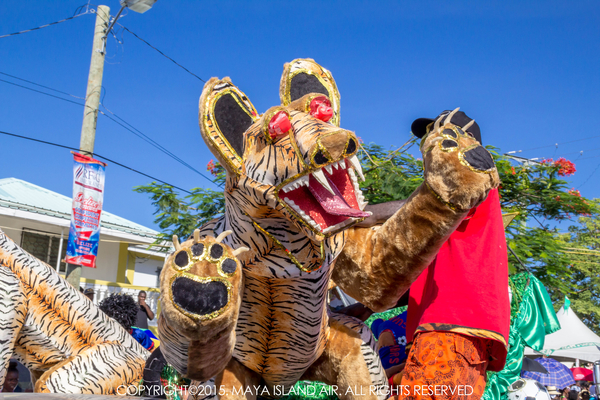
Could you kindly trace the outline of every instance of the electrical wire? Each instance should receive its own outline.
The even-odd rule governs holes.
[[[0,36],[0,39],[25,33],[26,33],[44,28],[64,22],[71,20],[80,16],[85,15],[90,13],[91,12],[87,11],[86,12],[75,15],[71,17],[66,18],[62,20],[54,22],[33,28],[29,29]]]
[[[599,168],[600,170],[600,164],[598,164],[596,168],[594,170],[582,184],[577,187],[577,189],[578,189],[585,185],[598,170]]]
[[[561,145],[577,142],[591,139],[598,138],[600,137],[600,135],[596,135],[596,136],[589,137],[560,143],[554,143],[556,144],[542,146],[531,148],[520,150],[519,151],[519,152],[526,151],[534,150],[551,147]]]
[[[98,112],[151,145],[157,149],[198,174],[215,185],[214,181],[174,154],[126,121],[112,112],[101,103],[102,106],[111,114],[122,122],[120,122],[110,116],[101,110],[98,110]],[[0,82],[4,82],[16,86],[61,100],[82,106],[86,106],[85,104],[61,97],[11,82],[6,80],[0,79]],[[66,92],[51,88],[47,86],[35,83],[31,81],[16,77],[15,76],[0,72],[2,74],[8,76],[60,93],[83,100],[83,98],[70,94]],[[223,185],[221,184],[217,186],[223,187]]]
[[[152,48],[160,54],[171,61],[184,70],[199,80],[205,83],[207,82],[201,78],[183,66],[154,46],[145,40],[123,25],[118,23],[117,24],[119,25],[128,32],[141,41],[147,45]]]
[[[170,186],[181,191],[190,194],[194,194],[189,191],[169,183],[127,166],[123,164],[117,162],[99,154],[94,153],[94,157],[101,158],[111,163],[127,169],[149,178],[162,183]],[[59,144],[42,140],[16,134],[4,131],[0,131],[0,133],[5,135],[19,138],[32,141],[66,149],[73,150],[79,152],[80,149],[73,147]]]
[[[75,98],[82,100],[85,100],[85,98],[73,95],[66,92],[62,91],[46,86],[37,83],[21,78],[2,72],[0,72],[1,75],[4,75],[12,78],[15,79],[26,82],[30,84],[34,85],[50,90],[69,96]]]

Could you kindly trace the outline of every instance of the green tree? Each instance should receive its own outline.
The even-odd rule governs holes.
[[[554,291],[550,292],[554,302],[556,311],[561,306],[564,299],[564,294],[568,296],[571,302],[571,306],[584,323],[596,333],[600,335],[600,215],[596,213],[589,216],[582,216],[578,218],[578,225],[569,226],[569,233],[559,235],[562,247],[571,260],[568,267],[572,272],[572,289],[567,292]],[[600,207],[600,199],[594,199],[594,204]]]

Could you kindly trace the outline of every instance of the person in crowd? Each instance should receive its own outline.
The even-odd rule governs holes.
[[[154,343],[150,337],[141,329],[137,329],[132,327],[138,315],[139,306],[135,301],[132,296],[125,294],[120,294],[114,293],[100,302],[99,307],[105,314],[114,319],[120,324],[145,348],[150,351],[154,350]]]
[[[22,388],[18,385],[19,383],[19,373],[17,367],[17,362],[11,361],[7,370],[6,376],[2,390],[3,393],[12,392],[23,392]]]
[[[135,325],[137,328],[144,329],[148,329],[148,320],[154,320],[154,314],[150,308],[146,303],[147,294],[146,291],[140,291],[138,294],[138,303],[136,320]]]
[[[94,300],[94,296],[95,294],[94,289],[90,288],[88,288],[83,291],[83,294],[87,297],[93,302]]]
[[[552,399],[560,399],[561,397],[561,391],[558,390],[556,386],[547,386],[547,390]]]
[[[560,390],[561,393],[560,398],[562,400],[568,400],[569,397],[570,387],[566,387]]]
[[[578,396],[580,400],[590,400],[591,396],[589,390],[587,389],[583,389],[579,394],[579,396]]]
[[[568,400],[578,400],[579,398],[579,392],[575,390],[570,390],[568,396]]]
[[[406,324],[407,310],[386,321],[382,319],[377,319],[371,324],[371,328],[374,335],[378,340],[379,355],[381,360],[390,384],[394,386],[400,384],[401,378],[399,374],[404,367],[407,356],[406,353]]]

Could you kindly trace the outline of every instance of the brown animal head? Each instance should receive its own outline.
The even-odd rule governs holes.
[[[358,186],[362,173],[357,157],[358,141],[354,133],[339,127],[340,118],[339,107],[340,97],[331,73],[309,59],[299,59],[285,65],[280,87],[281,106],[272,107],[260,116],[247,97],[226,78],[221,80],[214,78],[208,81],[200,98],[199,117],[202,136],[210,149],[227,171],[227,181],[225,191],[228,209],[234,208],[253,219],[269,218],[276,220],[284,218],[290,221],[311,240],[319,242],[364,219],[369,213],[363,211],[366,204]]]

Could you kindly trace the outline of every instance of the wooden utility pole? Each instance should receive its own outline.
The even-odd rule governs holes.
[[[110,8],[102,5],[97,7],[96,16],[91,63],[89,72],[83,121],[80,142],[80,152],[91,157],[93,155],[98,112],[101,91],[106,48],[106,41],[110,19]],[[67,281],[78,290],[80,286],[81,266],[79,265],[67,264],[67,271],[66,273]]]

